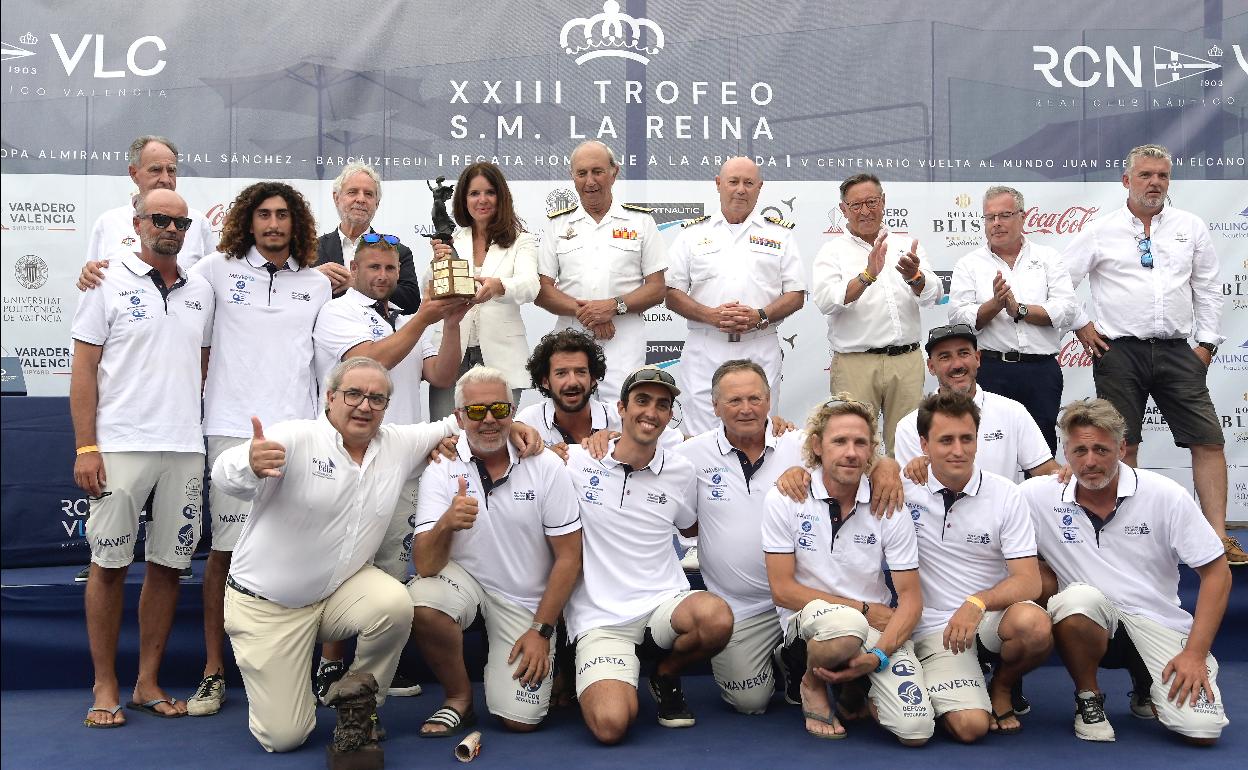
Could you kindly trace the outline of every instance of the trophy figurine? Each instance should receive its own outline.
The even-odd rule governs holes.
[[[432,194],[433,199],[432,212],[433,234],[428,236],[431,240],[439,241],[451,246],[452,252],[449,258],[436,258],[431,261],[432,279],[429,293],[431,298],[437,299],[454,297],[471,298],[477,293],[471,264],[458,255],[452,243],[453,223],[447,212],[446,205],[453,193],[454,187],[444,185],[444,177],[440,176],[436,178],[437,188],[426,183]]]

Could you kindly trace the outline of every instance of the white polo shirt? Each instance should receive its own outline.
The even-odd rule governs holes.
[[[1022,479],[1021,471],[1035,468],[1054,457],[1034,419],[1023,405],[1009,398],[987,391],[977,386],[973,399],[980,410],[980,424],[977,445],[976,466],[1011,480]],[[917,409],[904,416],[897,425],[894,450],[894,457],[903,467],[914,458],[923,454],[917,428]]]
[[[514,420],[535,428],[540,434],[546,446],[550,447],[562,443],[572,444],[560,429],[556,422],[556,414],[553,399],[547,397],[518,411]],[[621,431],[621,420],[616,403],[608,404],[595,398],[591,397],[585,408],[591,412],[591,431],[595,432],[606,429],[616,431]],[[678,428],[674,427],[670,424],[660,436],[660,446],[666,449],[672,449],[680,445],[684,439]]]
[[[631,470],[613,458],[616,442],[612,440],[607,456],[597,461],[579,446],[570,447],[567,465],[580,505],[583,530],[583,573],[570,598],[565,613],[570,638],[575,639],[592,628],[619,624],[641,617],[666,600],[690,589],[673,545],[673,528],[686,529],[696,521],[694,507],[696,480],[692,463],[659,447],[647,467]]]
[[[86,261],[120,258],[122,254],[133,253],[140,245],[138,236],[133,228],[134,205],[124,205],[104,212],[95,221],[90,235],[86,257]],[[216,251],[219,240],[204,214],[193,208],[188,208],[188,215],[192,220],[191,228],[186,232],[182,248],[177,257],[178,264],[184,270],[188,270],[202,258]]]
[[[814,261],[810,296],[827,318],[829,344],[833,352],[861,352],[875,348],[916,343],[920,340],[921,326],[919,306],[934,306],[944,295],[942,282],[932,270],[922,244],[917,251],[925,281],[920,294],[916,296],[901,274],[895,269],[901,256],[909,251],[913,239],[907,235],[888,234],[885,262],[877,281],[870,286],[851,304],[844,303],[849,280],[865,270],[872,245],[847,232],[821,246]]]
[[[860,481],[854,508],[844,517],[838,531],[833,535],[830,510],[832,498],[824,483],[821,468],[811,474],[810,494],[804,503],[796,503],[775,489],[767,493],[762,533],[762,549],[768,553],[790,553],[795,555],[795,581],[801,585],[858,601],[888,605],[892,594],[885,581],[884,566],[891,571],[913,570],[919,567],[920,559],[914,533],[906,520],[900,516],[877,518],[870,511],[871,485],[865,474]],[[782,627],[796,611],[777,607]]]
[[[701,305],[713,307],[732,301],[754,308],[764,308],[787,292],[806,290],[802,259],[793,230],[771,221],[756,212],[739,225],[732,225],[718,212],[707,219],[687,224],[677,236],[670,250],[671,267],[665,275],[667,286],[684,292]],[[718,331],[716,326],[689,319],[687,328]],[[778,327],[770,326],[771,334]]]
[[[945,487],[930,472],[928,484],[919,486],[904,478],[905,504],[917,534],[924,610],[911,638],[917,639],[943,629],[967,596],[993,587],[1009,576],[1005,560],[1036,556],[1036,538],[1026,504],[1016,486],[1004,477],[977,468],[960,499],[946,512],[941,491]]]
[[[313,334],[315,347],[314,364],[319,397],[323,399],[326,380],[330,371],[342,360],[347,351],[359,344],[387,338],[412,319],[411,315],[399,316],[394,330],[374,307],[376,302],[354,288],[348,288],[344,294],[325,303],[317,316]],[[420,394],[424,360],[438,355],[431,327],[425,330],[410,353],[389,370],[395,387],[383,421],[388,424],[413,424],[425,420]]]
[[[1225,548],[1190,494],[1173,480],[1154,472],[1119,464],[1117,487],[1118,504],[1113,514],[1097,529],[1100,520],[1076,502],[1076,479],[1064,485],[1050,475],[1027,480],[1019,488],[1029,505],[1041,557],[1054,569],[1062,589],[1074,581],[1096,586],[1116,608],[1129,615],[1144,616],[1180,633],[1189,634],[1193,617],[1181,607],[1178,595],[1179,561],[1198,568],[1222,556]]]
[[[218,251],[199,262],[192,272],[207,278],[215,293],[215,311],[209,368],[204,401],[204,435],[249,438],[252,434],[250,416],[257,415],[265,426],[288,420],[313,418],[318,412],[316,387],[313,376],[313,330],[317,314],[330,297],[330,283],[317,269],[301,268],[292,258],[284,268],[270,274],[265,266],[269,264],[254,247],[243,259],[230,258]]]
[[[204,452],[200,427],[201,347],[209,344],[213,319],[213,292],[204,278],[179,271],[179,279],[164,298],[149,272],[154,269],[132,251],[126,255],[115,255],[99,288],[82,294],[70,330],[74,340],[103,347],[97,373],[96,445],[104,452]]]
[[[404,484],[442,439],[457,433],[453,416],[435,424],[383,425],[358,465],[348,454],[336,429],[322,416],[315,420],[290,421],[265,427],[265,437],[283,445],[287,454],[281,477],[259,479],[249,467],[250,440],[225,451],[217,458],[211,473],[212,482],[227,494],[253,503],[234,553],[229,574],[242,586],[284,607],[297,608],[321,601],[372,560],[389,525]]]
[[[1015,320],[1004,309],[991,318],[987,324],[976,332],[980,349],[1031,354],[1056,355],[1061,346],[1061,339],[1073,320],[1078,308],[1069,272],[1056,249],[1036,243],[1024,237],[1024,242],[1012,268],[986,245],[967,254],[955,263],[950,286],[949,324],[965,323],[975,328],[979,306],[994,297],[993,283],[999,271],[1018,302],[1033,307],[1042,307],[1051,319],[1052,325],[1042,326]]]
[[[765,436],[765,447],[759,465],[752,467],[750,478],[745,477],[748,458],[733,448],[720,422],[718,428],[687,440],[672,452],[693,462],[697,480],[698,556],[702,575],[708,588],[726,600],[739,621],[774,609],[762,548],[762,529],[765,512],[764,502],[779,475],[801,463],[801,448],[805,435],[802,431],[790,431],[777,439],[768,424]]]
[[[454,532],[449,556],[490,592],[504,597],[535,613],[544,594],[554,557],[546,538],[569,534],[581,529],[580,512],[575,491],[564,464],[554,453],[548,452],[519,460],[511,443],[507,443],[511,466],[504,477],[488,485],[484,484],[480,466],[473,460],[466,433],[460,435],[457,446],[458,458],[429,464],[421,475],[415,531],[417,535],[432,530],[458,493],[458,480],[466,477],[468,494],[478,500],[478,512],[473,528]]]

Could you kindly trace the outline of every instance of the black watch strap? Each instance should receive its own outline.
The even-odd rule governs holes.
[[[555,626],[535,621],[532,625],[530,629],[537,631],[541,637],[548,640],[552,638],[555,632]]]

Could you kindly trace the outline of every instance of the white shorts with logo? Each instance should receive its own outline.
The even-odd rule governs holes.
[[[943,647],[943,629],[914,640],[914,647],[923,668],[927,682],[928,693],[937,717],[955,711],[970,709],[978,709],[993,713],[977,651],[975,647],[956,655]],[[999,653],[1003,643],[998,630],[1007,609],[985,612],[976,630],[977,640],[990,652]],[[1036,604],[1027,600],[1027,604]]]
[[[106,480],[101,498],[92,498],[85,532],[94,563],[104,568],[120,568],[132,564],[142,509],[149,495],[155,491],[146,530],[145,555],[148,562],[176,569],[188,568],[199,538],[201,528],[203,455],[195,452],[105,452],[101,454]]]
[[[774,691],[775,683],[772,666],[772,653],[784,638],[774,608],[770,608],[749,618],[735,620],[731,638],[726,647],[711,659],[712,671],[724,701],[740,712],[748,714],[761,714],[765,712]]]
[[[1206,665],[1214,699],[1212,703],[1203,692],[1193,707],[1189,698],[1178,705],[1169,699],[1169,685],[1163,680],[1162,673],[1166,666],[1185,647],[1187,635],[1166,627],[1146,617],[1124,613],[1112,604],[1099,589],[1085,583],[1071,583],[1067,588],[1051,597],[1047,608],[1055,625],[1073,614],[1083,615],[1107,630],[1112,639],[1120,625],[1124,628],[1148,669],[1153,681],[1150,693],[1159,721],[1167,728],[1182,735],[1194,738],[1218,738],[1229,721],[1225,716],[1223,700],[1217,685],[1218,664],[1212,654],[1206,656]]]
[[[251,508],[251,501],[244,500],[225,494],[216,484],[209,484],[209,504],[211,519],[212,550],[230,552],[234,550],[245,524]],[[210,470],[215,464],[216,460],[222,452],[246,442],[250,439],[236,437],[208,436],[207,441],[208,454],[207,463]]]
[[[513,675],[519,662],[507,663],[508,658],[517,640],[530,629],[534,621],[534,614],[521,605],[484,589],[480,583],[454,561],[449,561],[439,574],[428,577],[415,577],[408,583],[408,592],[414,606],[428,607],[442,612],[454,619],[462,630],[470,627],[479,612],[483,614],[489,646],[484,674],[486,704],[490,713],[505,719],[526,724],[539,724],[548,712],[554,671],[555,646],[551,639],[548,661],[550,672],[537,686],[523,686]]]
[[[879,724],[899,738],[905,740],[928,739],[934,734],[934,713],[928,699],[924,699],[925,671],[918,663],[912,644],[907,640],[890,655],[890,666],[883,671],[867,674],[871,686],[868,696],[875,707]],[[807,604],[801,611],[791,617],[785,630],[785,645],[789,646],[799,638],[806,642],[827,640],[848,636],[858,639],[863,653],[878,645],[880,632],[870,627],[864,615],[857,609],[816,599]]]
[[[581,635],[576,641],[576,690],[579,697],[592,683],[605,680],[623,681],[636,688],[640,673],[640,661],[637,654],[637,646],[643,643],[647,629],[653,640],[663,650],[670,650],[678,637],[671,620],[674,611],[687,597],[700,591],[684,591],[664,601],[653,610],[625,623],[594,628]]]
[[[386,532],[373,560],[374,565],[400,582],[405,583],[409,580],[416,519],[419,478],[407,480],[403,487]]]

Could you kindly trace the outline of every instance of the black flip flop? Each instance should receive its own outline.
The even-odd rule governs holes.
[[[463,714],[453,707],[445,706],[436,711],[423,722],[422,726],[431,724],[446,727],[445,731],[431,732],[419,731],[418,735],[422,738],[444,738],[452,736],[475,724],[476,719],[474,711],[470,708]]]

